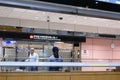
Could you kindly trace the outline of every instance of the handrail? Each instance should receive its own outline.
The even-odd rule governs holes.
[[[10,67],[15,66],[66,66],[66,67],[70,66],[79,67],[77,66],[81,67],[79,66],[84,67],[113,67],[120,66],[120,62],[98,62],[100,63],[96,62],[0,62],[0,66],[5,66],[3,67],[8,66],[12,66]]]

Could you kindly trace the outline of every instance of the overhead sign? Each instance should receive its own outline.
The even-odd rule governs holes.
[[[76,43],[81,42],[86,42],[86,37],[84,36],[77,36],[63,35],[59,35],[45,34],[36,34],[32,33],[18,32],[14,32],[4,31],[0,31],[0,37],[3,38],[7,38],[11,39],[11,38],[15,40],[24,39],[28,40],[26,39],[36,40],[46,40],[57,41],[61,41],[65,42],[63,41],[68,42],[66,41],[73,42],[78,42]]]
[[[30,39],[34,39],[45,40],[52,40],[59,41],[61,40],[57,38],[59,37],[54,36],[42,35],[30,35],[29,37]]]

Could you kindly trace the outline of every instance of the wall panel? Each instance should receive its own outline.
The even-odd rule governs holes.
[[[111,47],[112,39],[102,38],[93,38],[93,50],[98,50],[107,51],[111,51],[113,49]]]

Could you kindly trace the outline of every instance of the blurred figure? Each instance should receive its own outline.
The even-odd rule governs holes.
[[[18,68],[24,71],[25,70],[25,66],[21,66]],[[24,60],[24,59],[20,61],[22,62],[26,61]]]
[[[21,72],[19,71],[24,71],[25,70],[25,66],[19,66],[19,68],[18,68],[14,71]],[[20,61],[20,62],[24,62],[26,60],[23,59],[21,60]]]
[[[68,68],[64,68],[63,72],[71,72],[71,67],[66,67]]]
[[[30,54],[28,59],[25,61],[34,62],[38,62],[39,61],[39,57],[37,53],[33,52],[35,51],[34,48],[31,48],[30,50]],[[30,66],[29,68],[28,66],[28,71],[38,71],[38,67],[34,66]]]
[[[48,60],[48,62],[63,62],[63,60],[61,56],[59,55],[59,51],[58,47],[53,47],[52,49],[53,53],[54,54],[50,56]],[[50,71],[62,71],[62,68],[64,67],[58,66],[55,66],[51,67],[47,67],[47,70]]]

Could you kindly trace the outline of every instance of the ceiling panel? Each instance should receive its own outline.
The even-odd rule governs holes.
[[[0,6],[0,16],[2,17],[6,17],[12,12],[14,8],[4,7]]]
[[[38,17],[35,15],[40,11],[30,10],[26,10],[21,17],[22,19],[26,19],[35,20],[37,19],[34,17]]]
[[[15,18],[21,18],[21,17],[24,13],[26,10],[26,9],[14,8],[13,7],[13,11],[10,13],[9,13],[8,17]]]
[[[34,17],[38,20],[43,21],[47,21],[47,17],[48,13],[43,11],[38,11],[40,12],[36,13],[36,17]]]

